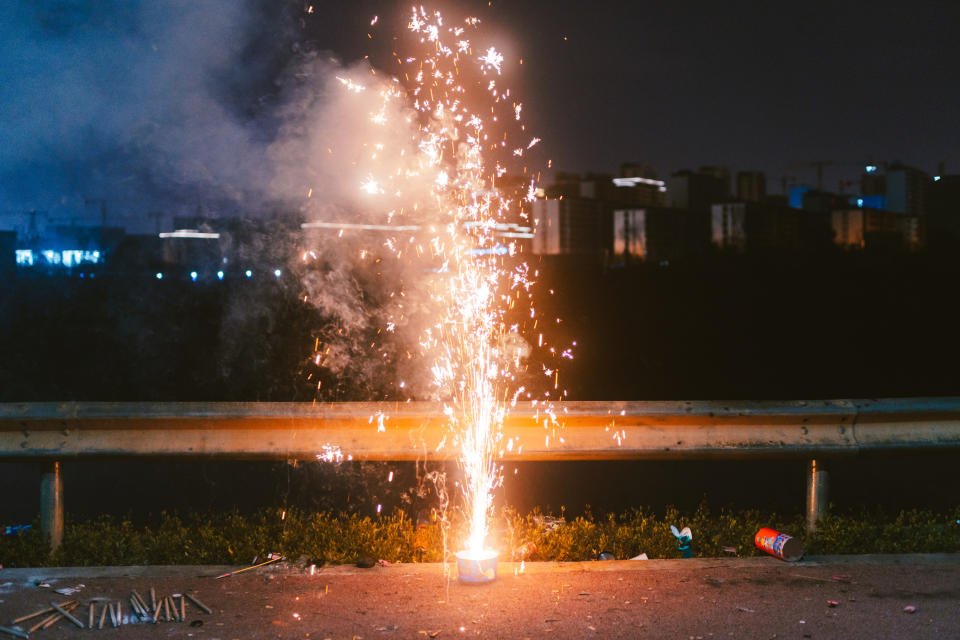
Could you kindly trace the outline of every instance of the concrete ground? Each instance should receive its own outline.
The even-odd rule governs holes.
[[[496,581],[483,585],[461,584],[438,564],[398,565],[366,569],[344,566],[318,568],[314,575],[290,566],[265,567],[219,580],[213,578],[231,567],[141,567],[0,569],[0,626],[11,627],[12,619],[74,597],[82,604],[73,613],[86,625],[92,598],[123,599],[124,625],[99,631],[81,630],[64,620],[29,635],[48,639],[89,637],[102,632],[112,638],[194,638],[208,640],[259,638],[362,639],[551,638],[803,639],[960,638],[960,556],[954,555],[812,557],[791,565],[771,558],[626,561],[579,563],[528,563],[521,574],[518,564],[501,563]],[[214,610],[208,615],[188,603],[185,622],[145,622],[132,615],[128,598],[132,588],[148,598],[151,586],[160,595],[189,592]],[[84,585],[74,596],[62,596],[53,590]],[[27,630],[38,618],[17,625]]]

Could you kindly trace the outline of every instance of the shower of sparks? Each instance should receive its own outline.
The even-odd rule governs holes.
[[[505,59],[494,47],[484,46],[484,56],[475,55],[470,38],[480,22],[473,17],[448,26],[440,14],[416,7],[409,17],[408,27],[416,42],[413,52],[395,58],[401,70],[391,83],[379,76],[369,84],[338,76],[345,90],[357,95],[377,92],[378,102],[369,114],[374,138],[364,143],[363,177],[356,188],[386,215],[388,234],[381,248],[400,258],[427,261],[430,274],[421,284],[430,303],[430,321],[419,336],[419,355],[431,373],[432,395],[442,401],[449,433],[440,446],[454,446],[463,473],[462,490],[467,523],[465,551],[478,554],[486,548],[493,493],[502,481],[501,455],[515,447],[512,440],[504,442],[501,425],[513,405],[532,396],[517,380],[527,352],[520,332],[537,326],[531,290],[536,273],[521,260],[519,239],[530,238],[529,204],[537,193],[534,180],[503,189],[504,175],[521,175],[515,159],[540,141],[525,136],[517,154],[507,142],[509,126],[520,130],[521,105],[512,100],[509,90],[497,85]],[[395,147],[376,137],[399,128],[414,131],[409,147]],[[548,395],[537,410],[550,438],[558,426]],[[382,226],[316,222],[304,227],[375,230]],[[371,417],[382,432],[389,417],[379,414]],[[321,459],[337,458],[339,452],[325,451]],[[392,333],[397,318],[388,318],[385,324]],[[556,372],[544,369],[556,389]]]
[[[503,55],[498,52],[494,47],[490,47],[487,51],[485,55],[479,58],[480,62],[487,66],[494,68],[498,74],[501,72],[501,66],[503,62]]]
[[[501,428],[507,411],[510,387],[520,363],[520,351],[515,347],[517,328],[508,325],[504,314],[512,298],[530,287],[525,264],[508,267],[495,249],[505,239],[496,237],[497,225],[518,214],[523,202],[498,192],[494,181],[506,170],[497,164],[489,168],[484,152],[493,133],[478,112],[473,112],[468,104],[475,99],[461,78],[461,68],[469,67],[471,47],[463,26],[445,27],[439,12],[430,15],[421,8],[413,11],[408,28],[419,36],[427,55],[408,64],[416,66],[417,85],[410,89],[418,111],[430,118],[422,118],[420,151],[429,168],[428,174],[436,175],[432,194],[443,221],[447,223],[432,241],[449,277],[437,282],[430,295],[440,311],[440,318],[422,335],[421,346],[430,363],[435,387],[445,404],[444,410],[464,475],[461,485],[469,524],[466,551],[477,553],[485,548],[493,491],[502,480],[502,469],[497,460],[502,441]],[[493,68],[499,75],[504,58],[492,46],[478,59],[481,76]],[[496,106],[504,103],[495,89],[491,91]],[[513,241],[506,248],[509,255],[518,251]],[[468,18],[464,24],[473,29],[478,21]]]

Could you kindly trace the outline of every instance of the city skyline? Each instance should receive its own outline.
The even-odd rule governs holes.
[[[765,172],[768,193],[780,193],[782,184],[816,184],[819,163],[827,191],[862,171],[865,164],[900,161],[935,175],[941,165],[951,174],[960,142],[951,107],[960,101],[959,43],[949,35],[960,9],[923,2],[892,10],[806,4],[787,12],[753,1],[727,6],[598,5],[588,10],[571,2],[491,3],[438,3],[449,16],[475,14],[488,24],[489,40],[505,52],[504,75],[523,104],[527,131],[543,140],[530,154],[530,170],[616,172],[622,162],[647,162],[664,178],[679,170],[707,165]],[[141,3],[127,8],[19,8],[0,18],[0,55],[10,63],[0,77],[11,90],[0,102],[6,153],[0,155],[0,214],[7,229],[33,208],[67,224],[74,219],[93,225],[102,218],[97,200],[105,200],[112,223],[152,229],[149,210],[169,210],[171,215],[202,205],[222,215],[249,205],[264,191],[261,155],[276,132],[279,89],[292,61],[306,50],[338,59],[345,69],[368,57],[375,68],[389,73],[405,21],[406,5],[369,1],[319,4],[311,10],[300,5],[250,2],[184,11]]]

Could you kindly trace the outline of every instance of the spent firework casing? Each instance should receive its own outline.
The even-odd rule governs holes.
[[[485,583],[493,581],[496,577],[498,560],[496,552],[488,551],[477,553],[472,553],[465,551],[457,553],[458,580],[465,583]]]
[[[793,537],[770,528],[765,527],[759,530],[755,536],[755,542],[756,546],[777,558],[783,560],[790,562],[796,561],[802,558],[804,551],[801,543],[797,539]]]

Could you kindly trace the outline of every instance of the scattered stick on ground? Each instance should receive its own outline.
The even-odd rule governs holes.
[[[83,623],[72,615],[67,611],[56,604],[50,603],[53,608],[55,609],[72,623],[81,629],[84,629],[85,627]]]
[[[185,596],[196,606],[202,610],[209,615],[213,613],[211,609],[201,602],[195,597],[185,592]]]

